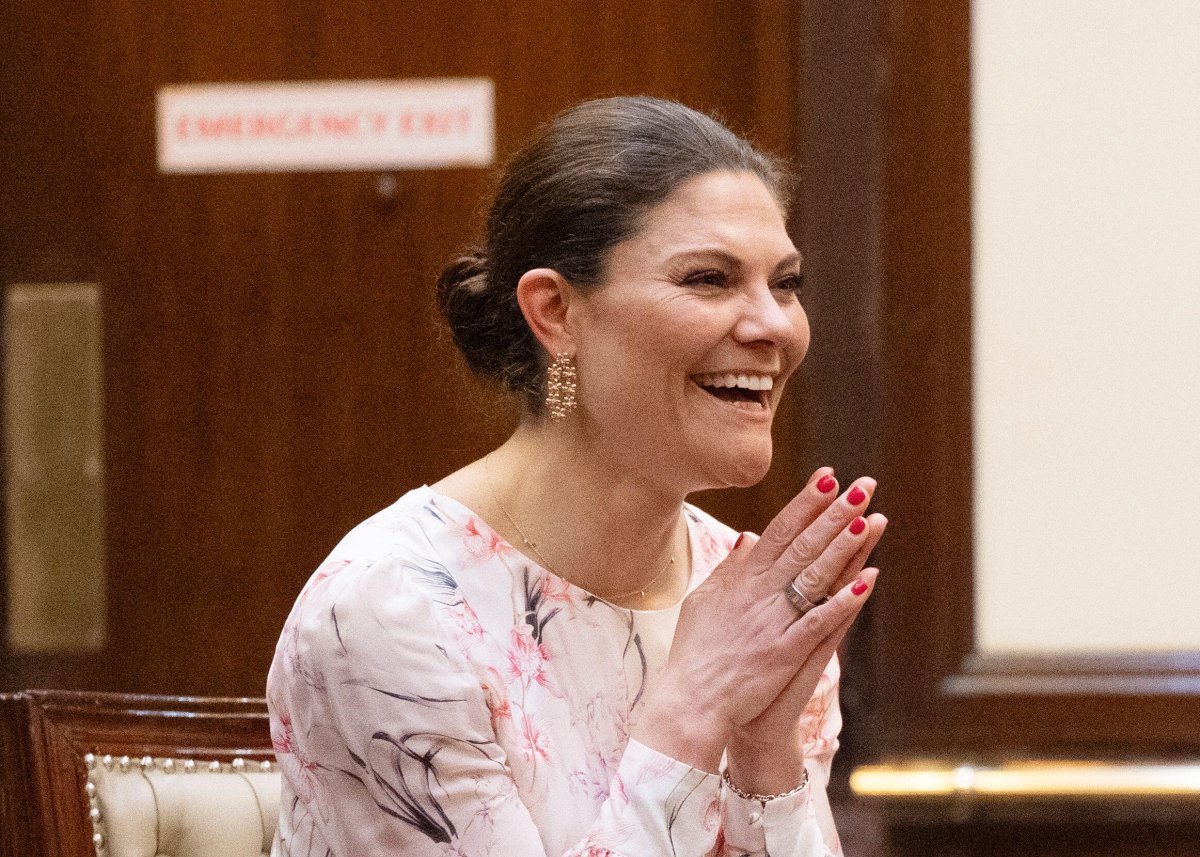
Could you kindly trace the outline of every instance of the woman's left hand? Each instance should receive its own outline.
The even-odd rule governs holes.
[[[815,691],[820,678],[852,623],[853,618],[839,627],[826,638],[775,700],[757,717],[734,731],[727,744],[729,777],[743,790],[766,794],[786,792],[798,785],[803,765],[801,718]],[[824,568],[819,577],[803,580],[802,588],[814,603],[825,595],[848,585],[862,574],[868,556],[878,543],[888,523],[884,515],[876,513],[866,517],[867,534],[859,547],[840,568]],[[833,475],[828,468],[813,473],[813,480]],[[865,574],[873,585],[874,573],[872,569]]]

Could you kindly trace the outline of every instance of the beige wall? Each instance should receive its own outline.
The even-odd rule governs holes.
[[[1200,650],[1200,274],[1200,4],[1194,0],[974,0],[972,6],[977,644],[986,651]]]

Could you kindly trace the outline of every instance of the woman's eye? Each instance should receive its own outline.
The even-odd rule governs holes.
[[[804,282],[803,274],[794,274],[783,277],[774,284],[774,288],[791,292],[798,292],[803,288]]]
[[[697,286],[708,286],[721,287],[727,284],[727,276],[722,272],[714,270],[706,270],[704,271],[698,271],[687,275],[683,280],[684,285]]]

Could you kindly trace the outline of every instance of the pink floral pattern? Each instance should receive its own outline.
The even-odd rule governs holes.
[[[549,659],[549,654],[544,645],[540,644],[533,638],[530,626],[522,625],[511,630],[511,643],[507,653],[509,677],[521,684],[525,689],[532,683],[536,683],[544,687],[548,686],[548,679],[545,668],[546,663]]]
[[[532,563],[468,509],[423,487],[354,529],[305,585],[283,630],[268,680],[272,738],[284,780],[275,855],[458,855],[462,857],[721,857],[827,855],[810,790],[764,805],[729,794],[716,774],[698,771],[629,739],[647,690],[664,667],[678,610],[632,611],[611,606]],[[840,726],[835,658],[801,720],[810,769],[828,771]],[[694,507],[687,507],[695,587],[727,555],[737,535]]]
[[[502,537],[479,518],[471,514],[462,525],[463,538],[462,542],[465,555],[475,560],[487,560],[513,550]]]

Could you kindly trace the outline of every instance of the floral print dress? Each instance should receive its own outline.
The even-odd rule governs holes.
[[[628,737],[648,691],[664,669],[680,606],[652,612],[617,608],[539,567],[458,502],[422,486],[352,530],[309,579],[287,620],[267,680],[272,736],[283,777],[281,812],[273,853],[282,857],[372,857],[376,855],[494,857],[712,857],[826,855],[812,795],[825,786],[840,727],[836,658],[829,666],[804,717],[810,786],[794,796],[762,803],[729,793],[716,774],[691,768]],[[693,564],[690,587],[695,589],[731,549],[735,533],[691,505],[685,507]]]

